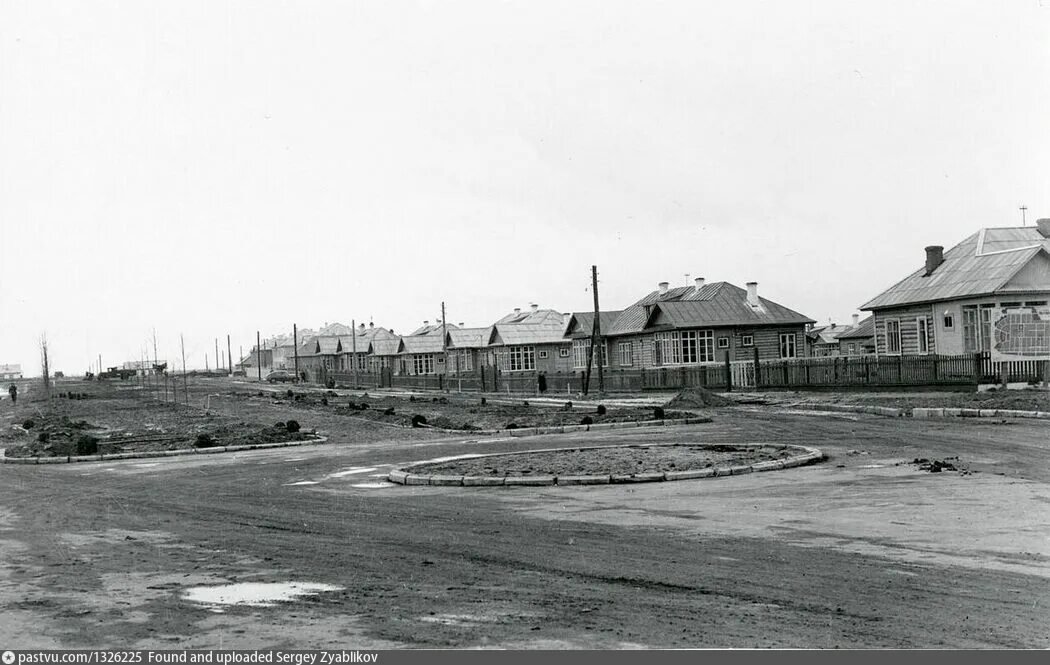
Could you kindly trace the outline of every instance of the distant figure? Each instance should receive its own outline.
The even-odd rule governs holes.
[[[545,374],[541,373],[538,377],[537,381],[538,385],[538,392],[542,393],[546,392],[547,388],[547,382]]]
[[[17,394],[18,390],[16,385],[11,384],[8,391],[13,405],[17,402]]]

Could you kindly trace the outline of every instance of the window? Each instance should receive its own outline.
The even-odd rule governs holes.
[[[719,337],[717,345],[719,349],[728,349],[730,346],[730,341],[729,337]]]
[[[618,342],[618,348],[621,366],[629,366],[633,365],[633,346],[631,342]]]
[[[434,374],[434,358],[433,354],[415,354],[413,357],[413,367],[415,375]]]
[[[1047,301],[1028,301],[1023,304],[1028,307],[1041,307],[1047,305]]]
[[[847,346],[847,353],[850,355],[854,355],[855,353],[856,348],[855,343],[848,343]]]
[[[887,354],[894,354],[899,355],[901,352],[901,344],[900,321],[895,319],[885,321],[886,343],[886,350]]]
[[[929,334],[928,321],[924,316],[920,318],[916,319],[918,343],[918,353],[929,353]]]
[[[943,326],[945,330],[953,330],[954,326],[954,316],[949,313],[945,313],[943,319]]]
[[[654,340],[654,354],[657,364],[673,365],[682,364],[693,364],[714,361],[714,341],[713,330],[704,331],[687,331],[663,333],[656,333]]]
[[[548,356],[548,351],[546,350],[540,350],[539,353],[539,358],[542,359],[546,359]]]
[[[796,358],[796,344],[797,342],[795,333],[783,333],[779,335],[779,349],[781,358]]]
[[[970,353],[990,350],[992,336],[991,329],[992,325],[991,318],[994,305],[987,304],[978,306],[963,306],[963,334],[964,352]]]
[[[508,348],[506,356],[506,369],[509,371],[529,371],[535,369],[535,354],[534,347],[530,346],[513,346]]]
[[[570,355],[570,349],[564,347],[559,349],[559,356],[562,358],[568,358]]]
[[[454,372],[466,372],[473,370],[473,357],[470,349],[463,349],[450,351],[450,370]]]
[[[579,369],[586,369],[588,356],[591,343],[589,338],[573,340],[573,350],[574,368]],[[606,353],[607,348],[607,344],[604,339],[594,350],[594,356],[593,363],[601,362],[603,367],[608,366],[608,361]]]
[[[741,345],[745,347],[752,347],[754,344],[754,339],[753,335],[743,335],[741,338]]]

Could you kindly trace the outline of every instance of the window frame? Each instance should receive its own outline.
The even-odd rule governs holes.
[[[916,318],[917,349],[919,354],[930,354],[929,335],[930,329],[928,319],[924,316]]]
[[[730,348],[730,338],[727,336],[721,336],[717,338],[717,349],[721,350]]]
[[[901,331],[900,318],[884,320],[884,331],[886,355],[902,355],[902,347],[903,341]],[[890,327],[891,323],[895,328],[895,335],[891,337]],[[891,348],[891,339],[895,341],[896,350]]]
[[[797,333],[779,333],[778,337],[779,357],[782,359],[793,359],[798,358],[798,352]],[[784,352],[789,348],[790,354]],[[790,342],[787,344],[784,342]]]
[[[633,343],[629,341],[620,341],[618,344],[619,359],[620,359],[619,365],[622,367],[628,367],[633,366]]]
[[[741,335],[741,347],[754,347],[754,334]]]

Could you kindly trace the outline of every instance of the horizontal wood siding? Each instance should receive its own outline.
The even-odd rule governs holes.
[[[901,352],[905,355],[914,355],[920,353],[919,348],[918,319],[925,318],[927,322],[928,340],[928,353],[936,353],[936,335],[932,307],[927,304],[876,312],[875,317],[875,337],[878,355],[889,355],[886,334],[886,321],[891,320],[899,320],[901,335]]]

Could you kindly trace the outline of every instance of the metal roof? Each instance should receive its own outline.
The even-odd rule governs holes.
[[[1041,252],[1050,252],[1050,238],[1044,238],[1036,227],[984,228],[943,253],[943,262],[927,277],[924,266],[863,305],[861,309],[868,310],[986,295],[1003,292],[1012,277]]]
[[[562,313],[550,309],[508,315],[495,324],[491,342],[496,345],[502,344],[507,345],[561,343],[566,341],[564,336],[566,323],[566,317]]]
[[[594,315],[593,310],[589,312],[576,312],[571,315],[570,321],[566,328],[565,335],[572,338],[584,338],[590,336],[593,328]],[[601,332],[603,336],[612,328],[616,321],[622,313],[622,311],[602,311],[598,313]]]
[[[382,338],[376,337],[369,343],[367,351],[369,355],[384,356],[390,356],[398,354],[401,338],[393,336],[389,338]]]
[[[491,326],[486,328],[457,328],[448,331],[449,342],[448,343],[448,348],[481,348],[487,346],[493,330]]]
[[[439,353],[443,351],[443,344],[442,337],[439,333],[438,335],[429,335],[403,336],[400,340],[401,344],[398,348],[398,353]]]
[[[754,308],[747,303],[747,291],[727,282],[714,282],[697,289],[693,286],[670,289],[665,293],[654,291],[623,311],[609,330],[610,335],[641,332],[652,326],[690,327],[737,325],[772,325],[813,323],[812,319],[767,299],[759,297],[760,307]]]
[[[412,332],[409,336],[414,336],[434,334],[440,334],[442,330],[442,324],[438,322],[432,324],[428,323]],[[444,326],[446,330],[450,331],[459,327],[454,324],[448,323]]]
[[[837,340],[865,338],[870,338],[874,336],[874,316],[870,316],[857,324],[859,325],[837,336]]]

